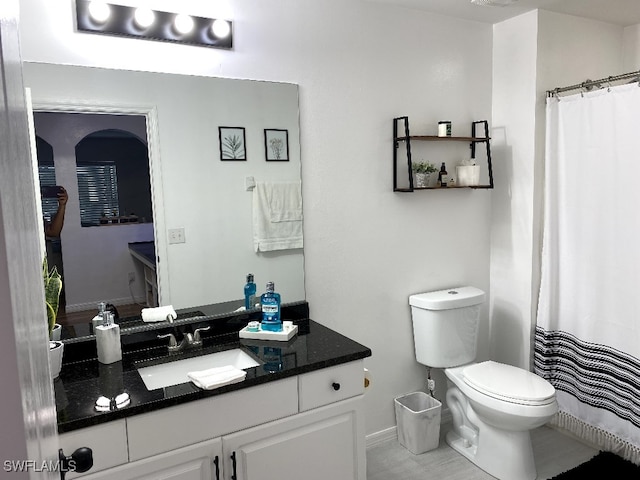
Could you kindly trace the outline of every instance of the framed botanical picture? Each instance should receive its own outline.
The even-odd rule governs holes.
[[[265,141],[265,152],[267,161],[289,161],[288,130],[276,129],[264,129]]]
[[[245,127],[219,127],[220,161],[246,161],[246,152]]]

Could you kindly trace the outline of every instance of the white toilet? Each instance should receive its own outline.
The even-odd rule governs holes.
[[[537,477],[529,431],[546,423],[558,410],[554,387],[544,379],[526,370],[492,361],[475,363],[480,308],[485,299],[485,292],[474,287],[461,287],[410,296],[416,357],[418,362],[429,367],[444,368],[449,381],[446,396],[446,402],[453,418],[453,429],[445,436],[449,445],[486,472],[501,480],[533,480]]]

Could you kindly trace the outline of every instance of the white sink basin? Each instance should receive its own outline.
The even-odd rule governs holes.
[[[233,349],[216,353],[166,363],[147,367],[139,368],[138,371],[148,390],[156,389],[184,383],[191,382],[186,373],[231,365],[239,369],[245,369],[261,365],[255,359],[240,349]]]

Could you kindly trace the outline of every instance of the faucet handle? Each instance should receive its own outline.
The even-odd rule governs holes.
[[[194,341],[197,342],[201,342],[201,337],[200,332],[209,330],[212,327],[208,326],[207,327],[199,328],[195,330],[194,335]]]
[[[169,345],[168,345],[170,349],[178,346],[175,336],[171,333],[160,335],[156,337],[160,339],[165,338],[169,338]]]

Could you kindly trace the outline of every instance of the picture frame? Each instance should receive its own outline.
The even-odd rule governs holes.
[[[288,129],[264,129],[265,147],[265,155],[266,161],[289,161]]]
[[[247,161],[246,150],[246,144],[245,127],[227,127],[219,126],[219,137],[220,159],[222,161]]]

